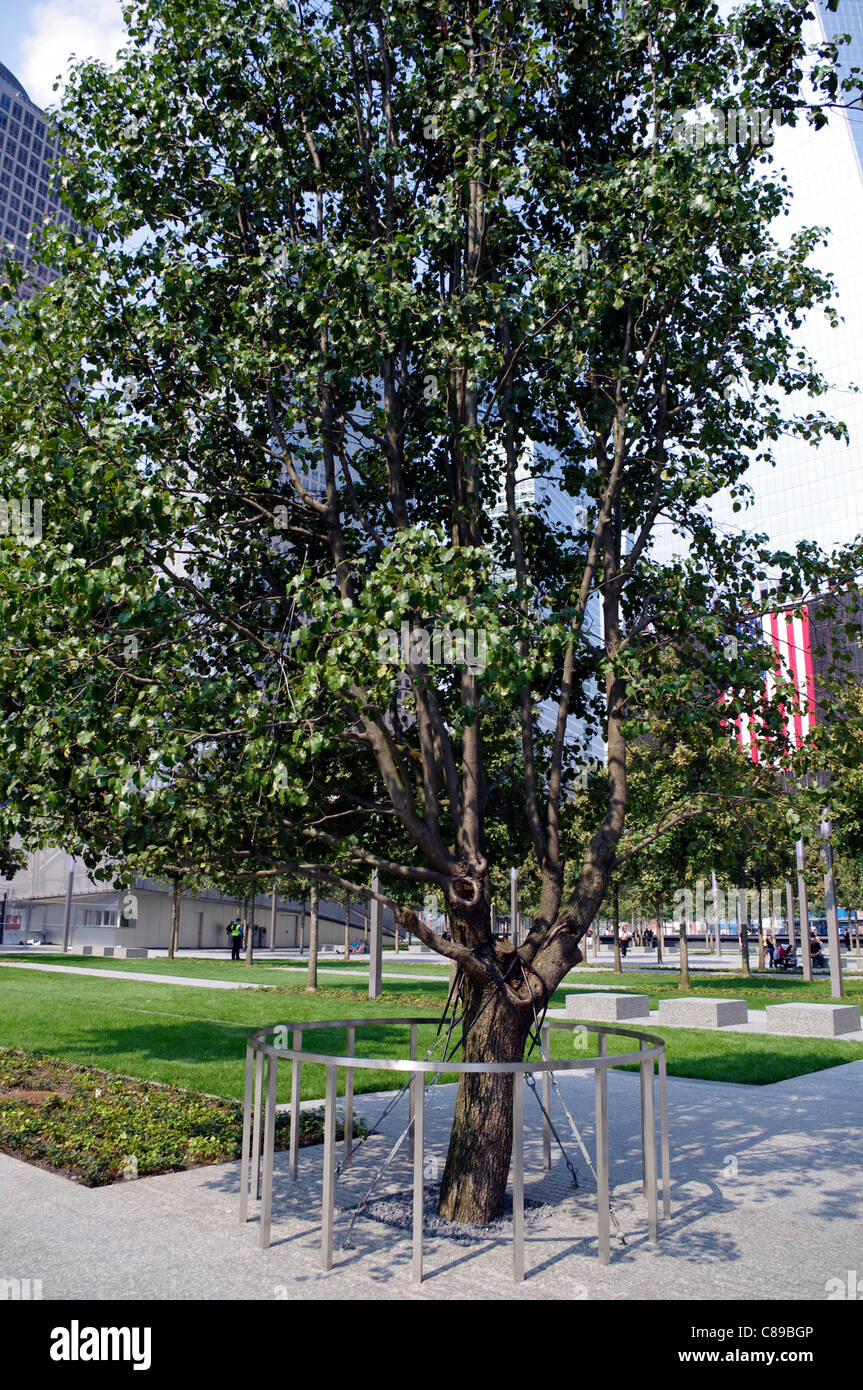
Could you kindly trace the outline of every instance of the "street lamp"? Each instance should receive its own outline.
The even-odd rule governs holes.
[[[803,975],[804,981],[811,981],[812,975],[807,888],[805,878],[805,849],[804,842],[802,837],[795,842],[795,851],[798,880],[798,894],[800,909],[800,937]]]
[[[831,840],[832,829],[829,808],[824,809],[820,826],[820,835],[823,841],[820,852],[825,868],[824,883],[828,933],[829,960],[832,997],[839,998],[843,997],[838,920],[833,862],[833,852]]]

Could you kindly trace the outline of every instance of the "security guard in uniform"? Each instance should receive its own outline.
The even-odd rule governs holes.
[[[235,918],[227,927],[227,931],[229,935],[231,943],[231,960],[240,960],[240,952],[243,935],[243,923],[239,918]]]

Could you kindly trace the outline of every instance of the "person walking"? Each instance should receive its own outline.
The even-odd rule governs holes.
[[[240,953],[243,935],[243,922],[237,917],[230,923],[226,929],[230,939],[231,945],[231,960],[240,960]]]

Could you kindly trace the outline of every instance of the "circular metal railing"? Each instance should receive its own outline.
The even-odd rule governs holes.
[[[599,1262],[607,1265],[611,1259],[608,1068],[638,1063],[640,1074],[643,1194],[647,1200],[649,1239],[658,1240],[658,1182],[654,1061],[659,1074],[659,1137],[664,1219],[671,1217],[665,1043],[658,1036],[613,1024],[547,1019],[541,1024],[542,1059],[513,1062],[464,1062],[417,1059],[418,1027],[450,1024],[450,1018],[385,1017],[309,1021],[265,1026],[248,1036],[244,1096],[240,1208],[240,1223],[248,1221],[250,1199],[260,1201],[261,1248],[270,1247],[271,1233],[277,1081],[279,1061],[291,1062],[290,1179],[298,1179],[301,1079],[304,1062],[326,1067],[323,1167],[321,1262],[324,1271],[332,1269],[335,1208],[337,1093],[339,1071],[345,1071],[343,1168],[350,1164],[353,1133],[354,1073],[360,1069],[409,1073],[409,1155],[413,1160],[412,1279],[418,1285],[423,1277],[423,1180],[426,1076],[430,1074],[511,1074],[513,1078],[513,1277],[518,1282],[524,1278],[524,1087],[515,1078],[539,1075],[542,1079],[543,1168],[551,1167],[550,1089],[553,1072],[594,1071],[597,1201],[597,1241]],[[402,1026],[410,1029],[410,1058],[380,1058],[355,1055],[357,1029]],[[548,1060],[551,1029],[576,1029],[598,1035],[597,1057]],[[318,1030],[345,1031],[344,1054],[318,1053],[303,1046],[304,1034]],[[616,1054],[608,1053],[608,1036],[636,1039],[638,1050]]]

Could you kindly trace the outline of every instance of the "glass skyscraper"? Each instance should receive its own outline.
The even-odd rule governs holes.
[[[33,260],[28,245],[28,237],[32,229],[49,218],[77,233],[81,230],[58,200],[51,167],[58,147],[44,112],[31,101],[25,89],[8,68],[0,62],[0,257],[14,257],[27,268],[29,279],[27,291],[51,281],[53,273]]]

